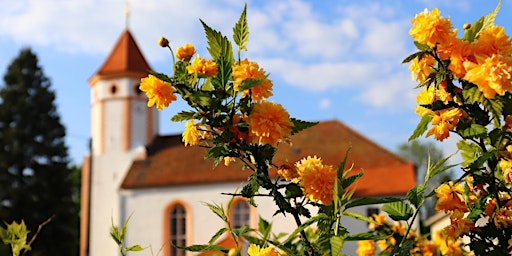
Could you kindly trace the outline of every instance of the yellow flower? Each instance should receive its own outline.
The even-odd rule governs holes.
[[[451,22],[448,18],[444,18],[440,16],[440,11],[436,8],[429,12],[426,8],[422,13],[416,14],[414,18],[411,22],[412,23],[412,27],[409,32],[413,39],[418,42],[422,44],[426,44],[432,47],[438,44],[445,44],[450,41],[450,39],[452,32],[452,26]]]
[[[262,68],[260,68],[256,62],[251,62],[247,59],[245,59],[233,66],[232,76],[234,81],[234,87],[235,91],[239,92],[239,86],[247,79],[265,79],[260,84],[254,87],[249,90],[242,91],[242,97],[246,97],[250,92],[252,100],[257,101],[265,99],[273,95],[272,90],[273,85],[271,80],[267,79],[265,72]]]
[[[442,233],[442,230],[438,230],[436,233],[434,243],[439,249],[442,255],[464,256],[464,252],[462,248],[462,243],[459,239],[455,240],[447,237]]]
[[[330,165],[324,165],[321,159],[315,156],[313,157],[309,156],[296,163],[297,171],[299,175],[299,184],[302,185],[302,189],[304,194],[307,199],[313,202],[317,202],[321,201],[324,205],[331,205],[333,198],[334,186],[337,173],[336,169]]]
[[[435,88],[434,86],[427,86],[429,87],[425,87],[417,96],[416,99],[418,104],[423,105],[427,105],[432,104],[435,100],[436,99]]]
[[[246,120],[249,127],[249,139],[250,143],[263,145],[264,144],[269,144],[275,147],[280,142],[291,135],[291,131],[293,124],[288,113],[280,104],[264,101],[254,104],[253,108]]]
[[[356,251],[357,255],[360,256],[371,256],[375,255],[376,249],[374,242],[371,240],[360,240],[362,241],[358,241],[358,247]]]
[[[503,176],[506,182],[511,183],[512,183],[512,161],[511,159],[503,158],[504,159],[500,159],[499,164],[500,169],[502,170]]]
[[[464,62],[471,61],[475,60],[474,53],[474,47],[468,42],[457,38],[452,40],[452,44],[450,49],[447,53],[446,59],[447,58],[451,59],[450,60],[449,68],[452,72],[457,78],[462,78],[466,75],[466,70],[464,66]]]
[[[182,135],[182,139],[186,146],[189,145],[191,146],[198,145],[200,141],[201,136],[202,132],[198,130],[194,120],[190,120],[192,121],[188,121],[185,125],[185,130]]]
[[[175,54],[176,58],[177,58],[180,60],[182,60],[188,62],[195,53],[195,48],[192,44],[188,43],[182,47],[178,47]]]
[[[457,124],[464,113],[461,109],[456,108],[452,108],[444,109],[436,111],[430,112],[433,116],[431,123],[434,125],[427,133],[427,137],[434,135],[435,139],[442,141],[448,137],[449,137],[449,131],[454,130]]]
[[[217,74],[217,64],[212,60],[210,60],[204,59],[198,56],[196,56],[190,66],[187,66],[187,70],[189,74],[202,74],[210,76],[216,76]]]
[[[435,189],[436,195],[438,199],[436,205],[436,210],[441,211],[453,211],[457,210],[463,212],[467,212],[468,210],[462,195],[464,191],[464,185],[460,183],[454,185],[452,181],[442,184]]]
[[[224,164],[225,166],[229,166],[230,164],[231,163],[236,161],[236,158],[232,157],[224,157]]]
[[[489,57],[482,55],[476,55],[476,63],[468,61],[464,62],[464,66],[467,72],[464,77],[464,79],[477,85],[479,89],[483,93],[486,98],[491,99],[497,94],[502,95],[507,91],[512,90],[512,58],[494,54]]]
[[[251,244],[248,249],[248,255],[251,256],[278,256],[282,255],[278,253],[275,249],[270,247],[264,248],[260,248],[260,246],[253,244]]]
[[[373,214],[371,218],[377,223],[369,223],[369,229],[373,231],[374,231],[379,227],[383,225],[389,224],[388,223],[387,218],[383,213],[378,213],[380,214]]]
[[[494,223],[498,229],[507,229],[511,227],[512,227],[512,205],[509,204],[511,203],[508,203],[495,211]]]
[[[162,47],[166,47],[169,46],[169,42],[168,39],[167,39],[164,37],[160,37],[157,43]]]
[[[148,75],[150,76],[141,79],[141,83],[139,87],[141,91],[145,92],[148,98],[148,107],[152,107],[155,103],[158,110],[162,110],[163,108],[168,106],[171,102],[176,100],[176,96],[174,94],[175,90],[173,88],[170,83],[165,82],[152,75]]]
[[[439,84],[438,88],[435,93],[438,99],[439,100],[443,102],[444,104],[448,104],[448,102],[453,100],[453,98],[451,94],[447,91],[447,83],[448,82],[444,81]]]
[[[436,64],[436,63],[435,59],[431,56],[430,55],[426,55],[420,60],[418,60],[418,58],[413,59],[409,68],[411,71],[411,75],[413,80],[416,80],[422,82],[428,77],[431,72],[432,67]]]
[[[474,50],[477,55],[481,55],[492,56],[493,54],[508,55],[512,53],[512,47],[511,42],[509,37],[505,34],[504,27],[500,26],[492,26],[480,32],[478,39],[475,43]]]
[[[459,238],[466,234],[468,234],[471,230],[475,228],[475,224],[473,222],[466,218],[464,218],[464,214],[462,211],[456,210],[451,214],[450,219],[450,225],[446,226],[443,230],[443,234],[448,238],[454,239],[454,240]]]
[[[285,163],[278,168],[277,173],[281,176],[286,180],[289,181],[295,180],[300,177],[299,176],[297,170],[294,166],[289,163]]]

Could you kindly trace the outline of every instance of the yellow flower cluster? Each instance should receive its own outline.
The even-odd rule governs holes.
[[[269,144],[275,147],[277,144],[290,136],[293,125],[288,113],[282,106],[282,105],[266,101],[264,101],[255,103],[249,115],[245,120],[249,127],[249,141],[254,144]]]
[[[373,241],[371,240],[362,240],[358,241],[358,247],[356,250],[357,255],[360,256],[371,256],[375,255],[376,249],[376,247]]]
[[[196,52],[195,48],[192,44],[188,43],[181,47],[178,47],[175,54],[176,58],[183,61],[188,62],[195,53]]]
[[[280,253],[275,249],[271,247],[261,248],[260,247],[260,246],[253,244],[251,244],[248,249],[248,252],[247,252],[249,256],[283,256],[287,254],[285,254]]]
[[[481,31],[477,38],[473,41],[469,42],[457,37],[457,30],[453,28],[451,21],[447,18],[441,17],[437,8],[429,12],[428,10],[416,15],[412,21],[412,26],[409,32],[412,38],[419,43],[427,45],[431,47],[436,47],[438,53],[443,60],[450,59],[449,69],[457,78],[466,80],[476,85],[482,92],[486,98],[494,98],[496,94],[503,95],[507,91],[512,90],[512,43],[509,37],[505,33],[504,28],[500,26],[492,26]],[[410,67],[412,71],[413,78],[423,82],[437,62],[430,56],[426,56],[418,60],[414,60]]]
[[[157,109],[161,110],[169,105],[173,101],[177,99],[174,93],[175,91],[171,84],[163,81],[152,75],[148,75],[150,76],[141,79],[141,83],[139,87],[141,91],[145,92],[148,98],[148,107],[151,107],[156,104]]]
[[[463,198],[464,189],[464,185],[461,183],[454,184],[451,180],[450,182],[441,184],[440,186],[435,189],[436,195],[438,199],[436,205],[436,211],[443,211],[447,212],[452,211],[458,211],[467,212],[468,210]]]
[[[187,66],[187,70],[189,74],[202,74],[210,76],[216,76],[217,74],[217,65],[213,60],[209,60],[199,57],[201,56],[196,56],[192,62],[191,66]]]
[[[328,205],[332,204],[334,187],[337,171],[333,166],[323,164],[322,160],[315,156],[313,157],[309,156],[296,163],[298,177],[298,182],[301,186],[304,194],[307,199],[313,202],[317,202],[321,201],[324,205]]]
[[[260,84],[256,86],[249,90],[242,91],[242,97],[246,97],[250,93],[251,98],[255,101],[259,101],[267,98],[273,95],[272,90],[273,84],[271,80],[267,79],[265,72],[256,62],[252,62],[247,59],[244,59],[237,64],[233,66],[232,76],[234,81],[234,87],[235,91],[239,92],[239,86],[247,79],[252,79],[256,80],[260,79],[264,79]]]

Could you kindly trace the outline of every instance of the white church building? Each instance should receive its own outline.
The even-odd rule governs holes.
[[[91,256],[120,255],[117,246],[109,234],[112,222],[119,227],[131,216],[125,240],[128,246],[136,244],[149,248],[134,255],[156,255],[169,256],[196,255],[176,250],[170,242],[187,245],[207,243],[210,238],[223,224],[202,202],[226,205],[231,197],[221,193],[231,193],[242,188],[250,173],[235,163],[227,167],[220,165],[213,170],[213,161],[204,159],[205,149],[198,147],[184,147],[180,135],[159,135],[159,118],[156,108],[147,108],[147,100],[138,88],[141,78],[146,77],[150,68],[129,30],[124,30],[107,59],[95,74],[89,80],[91,100],[91,150],[84,158],[82,173],[82,202],[80,230],[80,256]],[[354,164],[354,171],[364,170],[364,175],[358,182],[355,197],[368,196],[402,196],[415,185],[414,163],[407,162],[336,120],[321,122],[312,128],[300,132],[292,137],[292,144],[280,145],[275,159],[278,164],[285,159],[295,162],[309,155],[318,155],[326,163],[336,166],[342,161],[347,149],[351,147],[347,164]],[[295,222],[280,215],[273,216],[276,207],[270,198],[257,198],[258,208],[251,207],[244,198],[235,198],[231,217],[234,225],[246,225],[256,228],[259,216],[273,223],[275,233],[294,230]],[[354,233],[367,231],[367,224],[347,218],[342,224]],[[357,207],[355,210],[368,215],[379,211],[379,205]],[[346,243],[347,250],[354,252],[355,244]]]

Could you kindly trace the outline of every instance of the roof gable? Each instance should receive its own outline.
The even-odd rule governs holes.
[[[97,77],[117,77],[128,76],[132,75],[138,77],[144,76],[151,69],[142,54],[135,40],[129,30],[125,30],[121,35],[105,62],[91,79],[92,80]]]
[[[326,121],[296,134],[291,138],[292,144],[280,144],[273,161],[278,165],[286,160],[293,163],[309,155],[316,155],[322,158],[324,163],[338,166],[345,156],[346,152],[350,149],[347,161],[347,168],[353,164],[353,172],[364,171],[364,175],[357,183],[356,195],[362,196],[404,194],[415,185],[414,170],[414,164],[405,161],[399,157],[369,140],[338,121]],[[122,184],[122,188],[127,189],[165,187],[219,183],[242,182],[247,180],[251,170],[242,170],[242,165],[236,162],[227,167],[221,164],[216,168],[212,168],[213,160],[204,159],[206,149],[199,147],[185,147],[181,141],[181,135],[158,137],[148,148],[148,157],[143,160],[135,161],[130,168]],[[275,170],[271,170],[270,174],[275,176]]]

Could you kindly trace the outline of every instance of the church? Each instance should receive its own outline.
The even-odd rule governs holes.
[[[82,170],[82,199],[80,229],[80,256],[120,255],[119,249],[110,236],[111,225],[121,226],[130,217],[125,238],[126,246],[139,245],[146,248],[140,255],[187,256],[196,254],[177,250],[171,246],[171,242],[180,245],[206,244],[210,238],[224,224],[203,203],[214,203],[225,206],[232,197],[222,193],[232,193],[242,188],[250,173],[235,163],[227,167],[222,164],[213,169],[213,160],[204,159],[205,149],[198,147],[185,147],[181,139],[181,134],[169,135],[159,135],[159,117],[156,108],[148,108],[146,96],[139,90],[140,79],[147,76],[150,68],[130,31],[125,30],[98,71],[88,81],[90,87],[91,139],[91,149],[84,158]],[[276,161],[288,160],[293,163],[309,155],[316,155],[322,158],[324,163],[336,166],[342,161],[347,150],[351,147],[347,164],[357,171],[364,170],[364,175],[357,183],[356,197],[404,196],[409,189],[415,186],[415,173],[414,164],[406,161],[363,136],[337,120],[328,120],[294,135],[291,139],[292,143],[279,145]],[[257,208],[248,204],[244,198],[235,198],[230,216],[233,226],[245,225],[256,228],[259,216],[273,223],[274,233],[295,230],[295,222],[280,215],[272,216],[277,208],[272,201],[265,198],[257,198]],[[367,231],[367,223],[347,218],[343,223],[353,233]],[[368,215],[379,212],[379,205],[355,207],[355,211]],[[354,254],[356,243],[346,243],[345,249]]]

